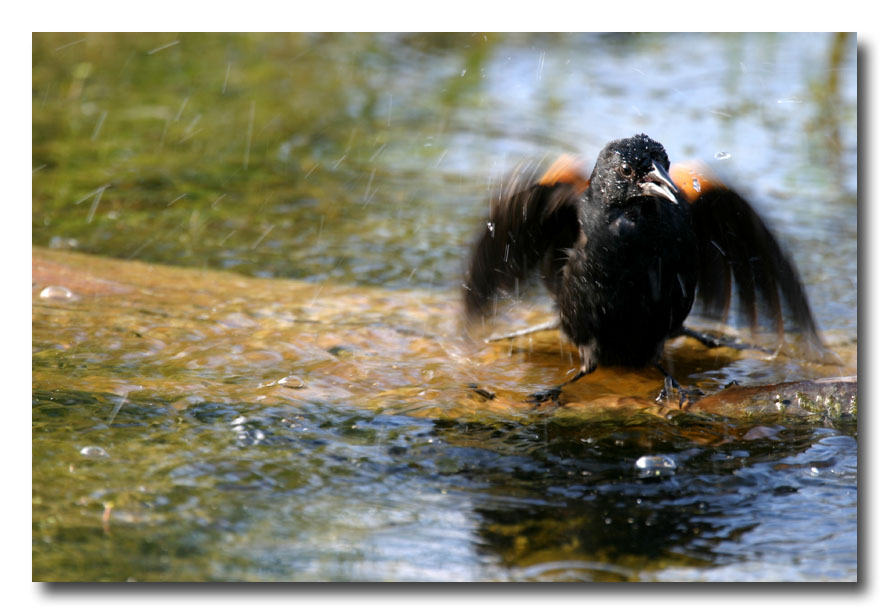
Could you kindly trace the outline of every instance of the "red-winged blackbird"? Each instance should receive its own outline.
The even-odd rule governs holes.
[[[600,365],[657,366],[666,339],[691,332],[682,325],[697,298],[707,315],[727,316],[733,292],[748,323],[755,328],[765,314],[768,324],[783,337],[785,313],[798,324],[810,349],[823,350],[805,292],[793,265],[759,215],[739,194],[693,168],[676,166],[672,171],[664,146],[643,134],[606,144],[588,181],[571,158],[560,158],[543,176],[535,179],[533,169],[520,169],[492,201],[490,216],[474,247],[465,284],[464,303],[470,322],[488,313],[495,296],[512,290],[538,270],[557,307],[560,327],[578,348],[583,365],[574,380]]]

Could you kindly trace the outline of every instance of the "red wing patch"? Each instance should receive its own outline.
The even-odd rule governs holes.
[[[582,163],[579,158],[566,154],[561,156],[551,165],[538,182],[538,184],[545,186],[552,186],[559,183],[564,183],[573,185],[577,192],[583,192],[589,186],[588,177],[584,172]]]
[[[692,203],[704,193],[712,189],[724,187],[722,183],[716,178],[716,174],[701,162],[691,162],[689,163],[679,163],[671,165],[669,173],[671,178],[680,189],[687,202]]]

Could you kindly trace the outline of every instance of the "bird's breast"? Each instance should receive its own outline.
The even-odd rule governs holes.
[[[684,299],[693,292],[697,263],[694,233],[691,222],[683,210],[662,206],[658,203],[643,202],[617,211],[599,218],[598,223],[589,228],[590,239],[585,245],[582,257],[584,277],[587,284],[601,287],[611,308],[617,303],[631,302],[659,303],[663,300],[671,301],[673,286]]]
[[[637,227],[636,222],[632,220],[626,215],[618,215],[608,226],[608,231],[615,237],[623,238],[628,236],[635,232]]]

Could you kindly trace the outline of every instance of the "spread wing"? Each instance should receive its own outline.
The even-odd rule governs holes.
[[[819,336],[804,287],[790,257],[783,252],[775,237],[752,206],[736,192],[715,179],[715,174],[700,165],[690,166],[674,164],[669,173],[692,207],[694,227],[699,246],[700,272],[696,300],[706,314],[726,319],[734,291],[741,313],[752,328],[766,323],[783,338],[786,318],[798,327],[809,352],[814,351],[818,357],[825,356],[825,348]]]
[[[490,215],[476,241],[468,266],[463,296],[465,312],[470,320],[476,320],[487,313],[494,298],[501,292],[513,291],[516,286],[527,280],[529,274],[538,269],[542,270],[545,281],[551,288],[566,251],[577,241],[579,230],[577,200],[588,184],[578,161],[572,157],[562,156],[542,176],[536,177],[535,169],[527,164],[514,172],[509,181],[493,194],[490,204]]]

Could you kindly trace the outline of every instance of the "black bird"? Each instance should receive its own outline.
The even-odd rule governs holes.
[[[603,365],[644,366],[654,364],[675,384],[659,362],[666,339],[687,333],[710,345],[714,340],[682,326],[696,299],[707,315],[727,316],[733,292],[748,323],[754,327],[765,322],[783,338],[785,313],[798,325],[809,348],[822,353],[823,349],[804,289],[793,265],[759,215],[740,195],[698,170],[677,166],[670,175],[670,162],[663,146],[642,133],[631,138],[612,141],[603,148],[588,181],[573,160],[561,158],[539,179],[531,169],[520,169],[503,189],[492,198],[490,216],[473,249],[464,287],[464,307],[470,323],[487,314],[498,293],[511,291],[537,270],[556,303],[560,328],[578,348],[582,364],[573,381]]]

